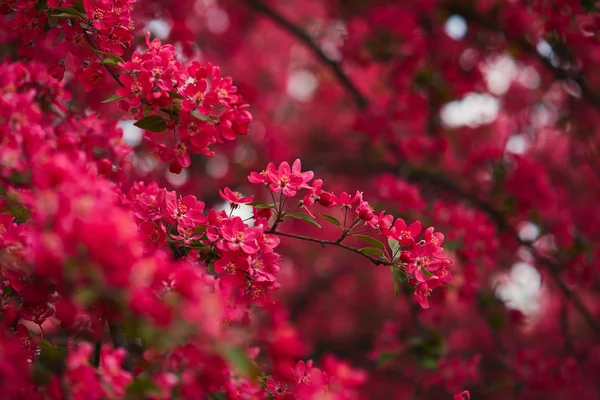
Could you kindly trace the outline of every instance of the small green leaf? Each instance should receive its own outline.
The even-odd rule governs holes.
[[[342,228],[341,224],[338,219],[330,215],[320,213],[321,216],[329,222],[339,227],[340,228]]]
[[[491,315],[490,314],[489,320],[490,326],[496,331],[501,331],[505,324],[504,315],[500,312],[496,312]]]
[[[118,95],[115,94],[101,102],[104,103],[108,103],[120,100],[122,97]]]
[[[83,29],[89,29],[90,27],[91,26],[85,23],[81,22],[80,25]]]
[[[400,288],[403,283],[406,280],[405,276],[400,269],[394,266],[390,267],[393,276],[394,292],[395,298],[399,297]]]
[[[396,352],[385,352],[381,353],[378,359],[378,362],[379,366],[382,366],[386,364],[397,356],[399,354]]]
[[[245,376],[252,378],[258,377],[260,373],[255,365],[248,357],[243,349],[239,348],[231,347],[223,349],[223,355],[235,369],[237,369],[239,373]]]
[[[41,11],[44,10],[47,6],[47,1],[45,0],[39,0],[35,6],[35,8],[37,11]]]
[[[134,123],[134,126],[143,129],[153,132],[164,132],[167,128],[167,124],[164,118],[155,115],[151,115],[141,119]]]
[[[384,244],[378,240],[369,236],[363,235],[354,235],[354,237],[358,238],[367,242],[382,250],[386,249],[385,248]]]
[[[200,114],[198,110],[193,110],[191,113],[193,116],[200,120],[204,121],[208,121],[210,118],[210,116],[206,115]]]
[[[158,392],[158,387],[147,377],[142,377],[138,376],[127,388],[127,394],[131,396],[149,394],[148,392]]]
[[[580,4],[583,9],[588,12],[594,12],[599,10],[596,7],[597,0],[580,0]]]
[[[284,215],[294,218],[299,219],[314,225],[320,228],[321,228],[321,225],[314,220],[313,218],[306,214],[300,213],[287,213]]]
[[[60,18],[80,18],[80,16],[78,15],[64,12],[62,13],[56,14],[52,14],[51,17]]]
[[[388,238],[388,243],[392,251],[392,255],[394,258],[395,260],[398,256],[399,258],[400,250],[400,246],[399,242],[393,239]]]
[[[258,201],[254,201],[247,204],[258,209],[274,208],[275,206],[272,204],[268,204],[264,202]]]
[[[49,11],[51,12],[62,13],[67,13],[79,16],[83,15],[82,14],[82,13],[74,8],[68,7],[59,7],[55,8],[51,8]]]
[[[64,366],[64,361],[68,352],[64,348],[60,347],[54,347],[51,343],[46,340],[43,340],[39,343],[40,351],[39,361],[47,368],[52,371],[59,372],[63,370]]]
[[[362,248],[359,250],[362,254],[378,256],[378,257],[382,257],[384,256],[383,252],[379,249],[370,247],[365,247],[367,248]]]
[[[113,66],[115,67],[119,67],[118,62],[118,61],[112,58],[105,58],[102,62],[103,65]]]
[[[179,93],[175,92],[168,92],[170,97],[173,99],[178,99],[182,100],[183,98]]]

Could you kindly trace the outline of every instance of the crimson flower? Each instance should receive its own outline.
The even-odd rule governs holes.
[[[241,193],[232,191],[226,187],[221,191],[219,192],[222,199],[232,204],[245,204],[250,203],[254,199],[254,195],[243,197]]]

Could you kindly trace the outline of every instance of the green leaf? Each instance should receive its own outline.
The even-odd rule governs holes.
[[[183,98],[179,93],[175,92],[168,92],[170,97],[170,98],[174,99],[178,99],[182,100]]]
[[[395,298],[399,297],[400,288],[403,283],[406,280],[405,276],[400,269],[394,266],[390,267],[393,276],[394,292]]]
[[[496,312],[491,315],[490,314],[489,321],[490,325],[494,330],[499,331],[503,328],[505,324],[504,315],[500,312]]]
[[[362,248],[359,250],[362,254],[378,256],[378,257],[382,257],[384,256],[383,252],[379,249],[370,247],[365,247],[367,248]]]
[[[599,10],[596,7],[597,0],[580,0],[580,4],[583,9],[588,12],[595,12]]]
[[[400,246],[399,242],[393,239],[388,238],[388,243],[392,251],[392,255],[394,258],[395,260],[400,254]]]
[[[294,218],[299,219],[314,225],[320,228],[321,228],[321,225],[314,220],[313,218],[306,214],[300,213],[287,213],[284,215]]]
[[[108,103],[120,100],[122,97],[118,95],[114,94],[116,95],[113,95],[107,99],[101,102],[103,103]]]
[[[200,120],[204,121],[208,121],[210,118],[210,116],[206,115],[200,114],[198,110],[193,110],[191,113],[193,116]]]
[[[47,6],[47,1],[45,0],[39,0],[35,6],[35,8],[37,11],[41,11],[44,10]]]
[[[378,362],[379,366],[382,366],[386,364],[396,357],[399,354],[396,352],[385,352],[381,353],[378,359]]]
[[[73,14],[64,12],[62,13],[56,14],[52,14],[51,17],[60,18],[80,18],[80,15]]]
[[[433,370],[437,369],[439,360],[434,357],[425,357],[420,360],[420,364],[423,369],[428,370]]]
[[[321,216],[329,222],[339,227],[340,228],[342,228],[341,224],[338,219],[330,215],[320,213]]]
[[[55,13],[67,13],[79,16],[82,16],[82,13],[76,9],[71,7],[55,7],[57,8],[53,8],[49,9],[50,12]],[[57,15],[51,14],[55,16]]]
[[[209,264],[208,262],[208,268],[207,268],[210,275],[212,275],[214,277],[218,277],[219,275],[216,271],[214,267],[214,262],[210,262]]]
[[[258,209],[275,208],[275,205],[272,204],[268,204],[264,202],[258,201],[254,201],[247,204]]]
[[[138,376],[127,388],[126,393],[131,396],[149,394],[148,392],[156,392],[160,389],[147,377],[142,377]]]
[[[105,58],[102,62],[103,65],[113,66],[115,67],[119,67],[118,62],[118,61],[112,58]]]
[[[42,340],[39,344],[40,349],[40,353],[39,360],[45,367],[52,371],[59,372],[63,371],[64,365],[64,361],[66,357],[67,353],[66,349],[59,347],[54,347],[51,343],[46,340]]]
[[[235,369],[237,369],[239,373],[247,377],[254,378],[258,377],[260,373],[255,365],[248,357],[243,349],[234,347],[230,347],[223,349],[223,355]]]
[[[385,248],[384,244],[378,240],[369,236],[363,235],[354,235],[354,237],[358,238],[367,242],[382,250],[386,249]]]
[[[134,126],[143,129],[153,132],[164,132],[167,128],[167,124],[164,118],[155,115],[151,115],[141,119],[134,123]]]

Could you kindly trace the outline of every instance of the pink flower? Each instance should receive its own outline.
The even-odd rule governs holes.
[[[438,277],[433,277],[426,282],[418,283],[416,287],[413,296],[414,298],[419,304],[423,309],[429,308],[428,298],[431,294],[433,289],[436,287],[441,286],[441,284],[437,278]]]
[[[463,391],[459,393],[455,394],[454,395],[454,400],[470,400],[470,392],[466,390]]]
[[[250,203],[254,199],[254,195],[244,197],[241,193],[232,191],[226,187],[221,191],[219,192],[222,199],[231,203],[232,204],[245,204]]]
[[[413,222],[408,228],[406,222],[402,218],[398,218],[394,224],[393,228],[394,232],[394,237],[401,245],[405,246],[410,247],[415,245],[415,239],[419,234],[421,230],[421,223],[418,221]]]
[[[440,232],[434,232],[434,227],[429,227],[425,232],[425,241],[428,243],[432,243],[437,246],[442,246],[444,239],[444,235]]]
[[[260,227],[247,228],[240,217],[235,217],[231,219],[226,219],[221,222],[218,227],[219,235],[225,240],[217,242],[217,247],[221,250],[242,251],[249,255],[254,254],[260,249],[256,239],[262,234],[262,228]]]
[[[287,162],[282,162],[277,170],[271,163],[267,168],[267,175],[270,181],[270,188],[274,193],[283,192],[284,196],[291,197],[296,195],[298,189],[305,184],[305,177],[298,171],[292,171],[292,170]],[[298,164],[294,164],[298,170]]]
[[[184,227],[194,227],[205,222],[207,218],[202,216],[204,209],[204,203],[196,200],[196,197],[191,195],[186,196],[177,200],[177,196],[175,192],[169,192],[165,195],[163,215],[167,221],[167,222],[180,224]]]

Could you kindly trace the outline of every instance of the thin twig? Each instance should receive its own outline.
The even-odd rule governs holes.
[[[126,371],[133,372],[133,361],[131,355],[128,350],[128,345],[127,338],[121,327],[118,323],[114,322],[108,322],[110,333],[114,348],[118,348],[120,347],[125,349],[127,353],[126,357],[123,363],[123,367]]]
[[[60,386],[63,397],[64,400],[73,400],[73,398],[66,375],[62,374],[61,374],[59,379],[60,383]]]
[[[378,265],[391,265],[391,262],[372,256],[363,253],[358,249],[335,241],[325,240],[310,237],[299,235],[281,232],[276,231],[274,232],[270,232],[271,234],[303,240],[312,242],[317,243],[324,247],[328,245],[339,247],[350,251],[360,255],[370,260],[373,264]]]
[[[124,86],[123,85],[120,81],[118,76],[112,69],[112,68],[107,65],[102,63],[102,58],[100,54],[96,53],[101,63],[105,68],[108,72],[120,86]],[[96,45],[85,29],[84,28],[83,33],[87,40],[90,45],[96,52],[99,51]]]
[[[319,60],[328,67],[338,80],[351,95],[359,108],[363,109],[368,106],[368,102],[366,98],[358,89],[344,72],[339,64],[327,56],[320,47],[305,31],[287,19],[282,15],[259,0],[242,0],[249,6],[258,12],[263,14],[286,31],[295,37],[312,51]]]
[[[600,109],[600,93],[596,92],[588,85],[586,77],[582,73],[574,74],[570,74],[566,71],[553,64],[551,60],[541,55],[537,50],[536,46],[523,37],[519,37],[521,38],[512,40],[522,51],[532,56],[538,60],[549,70],[553,73],[558,80],[572,80],[579,85],[583,96],[586,97],[591,104]],[[463,5],[459,2],[448,2],[444,7],[451,13],[461,15],[462,17],[479,25],[484,28],[504,33],[505,29],[494,20],[479,13],[472,7]],[[558,52],[553,48],[554,54]]]

